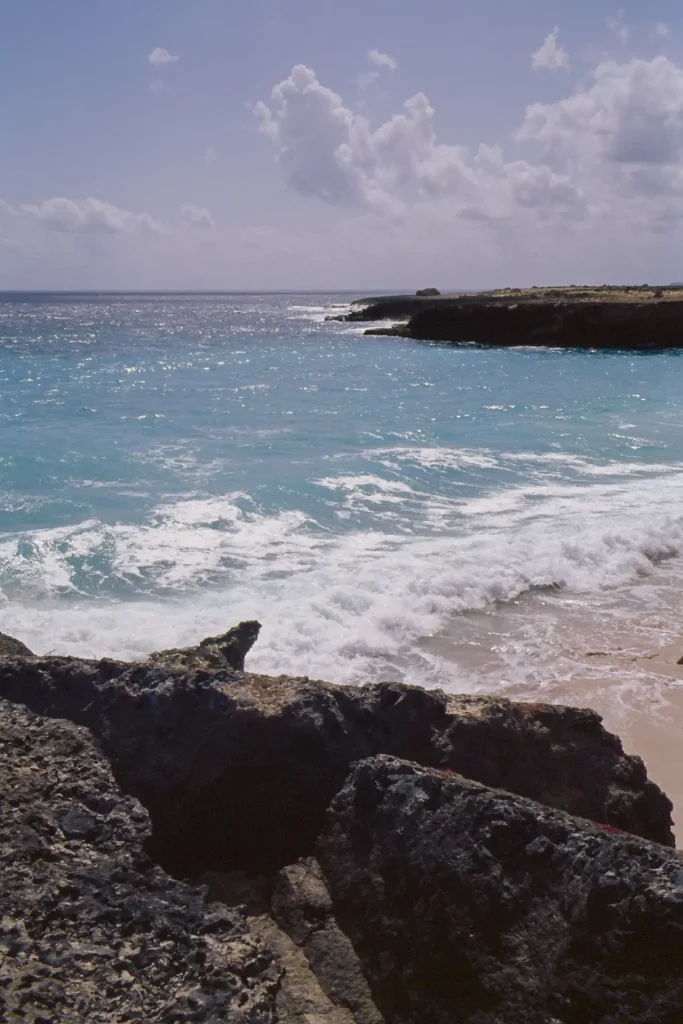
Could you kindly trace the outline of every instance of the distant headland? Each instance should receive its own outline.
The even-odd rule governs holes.
[[[372,326],[365,333],[460,344],[472,343],[502,346],[529,345],[547,347],[650,350],[683,348],[683,285],[585,286],[508,288],[490,291],[441,294],[435,289],[423,289],[415,294],[370,297],[356,300],[350,313],[329,319],[352,321],[395,320],[391,327]]]

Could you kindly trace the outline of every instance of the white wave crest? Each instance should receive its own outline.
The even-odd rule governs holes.
[[[362,530],[340,535],[323,530],[298,510],[266,515],[252,506],[245,509],[242,495],[161,505],[147,524],[108,527],[96,522],[5,539],[0,546],[0,577],[9,599],[2,608],[2,630],[17,633],[38,651],[135,658],[155,648],[192,643],[243,618],[258,617],[266,628],[249,661],[251,668],[276,673],[284,671],[356,682],[388,677],[443,684],[446,667],[420,648],[420,639],[442,631],[458,614],[509,601],[529,589],[553,586],[584,596],[649,575],[655,562],[683,550],[683,473],[656,480],[634,480],[615,485],[593,483],[573,488],[521,488],[468,503],[457,534],[414,535]],[[115,600],[103,585],[103,598],[79,596],[79,574],[86,573],[91,584],[96,573],[112,573],[130,584],[130,601]],[[364,486],[377,487],[377,479],[368,476]],[[348,477],[347,487],[358,487],[358,478]],[[72,600],[57,599],[67,590]]]

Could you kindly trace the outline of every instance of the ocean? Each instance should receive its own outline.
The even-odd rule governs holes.
[[[264,630],[247,663],[256,672],[300,674],[349,684],[391,679],[445,689],[591,704],[656,762],[661,777],[669,774],[662,751],[681,743],[683,669],[673,656],[683,641],[680,601],[683,573],[683,358],[682,354],[453,347],[363,335],[363,325],[325,322],[326,314],[344,311],[350,295],[6,295],[0,297],[0,629],[25,641],[35,652],[136,659],[155,649],[191,644],[247,618],[259,618]]]

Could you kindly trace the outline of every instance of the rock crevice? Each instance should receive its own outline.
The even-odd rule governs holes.
[[[138,664],[36,656],[10,637],[0,647],[0,857],[2,894],[0,1008],[9,1024],[190,1022],[256,1024],[678,1024],[683,995],[683,863],[672,847],[671,803],[592,711],[455,695],[390,682],[353,688],[286,676],[276,678],[243,672],[245,655],[258,634],[258,623],[246,623],[195,647],[161,652]]]
[[[382,753],[460,773],[464,776],[672,846],[671,802],[648,778],[641,759],[624,754],[620,741],[603,729],[599,716],[590,711],[544,705],[525,705],[488,697],[451,696],[392,682],[351,688],[289,677],[272,678],[225,669],[183,669],[162,659],[138,665],[61,658],[8,660],[0,676],[0,697],[26,703],[35,713],[66,718],[88,727],[104,746],[120,786],[143,803],[154,822],[150,854],[176,875],[195,875],[205,870],[234,870],[248,864],[255,872],[270,872],[303,856],[311,855],[327,809],[355,761]]]

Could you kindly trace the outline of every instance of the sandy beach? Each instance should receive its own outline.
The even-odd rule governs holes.
[[[459,617],[447,634],[432,637],[422,642],[425,649],[454,663],[453,689],[463,688],[466,681],[477,691],[503,694],[509,698],[590,707],[601,715],[607,728],[621,737],[625,750],[643,757],[651,779],[661,786],[674,803],[674,817],[679,845],[683,845],[683,628],[679,624],[678,599],[681,583],[677,559],[656,567],[651,574],[628,587],[585,596],[559,593],[532,594],[496,608]]]

